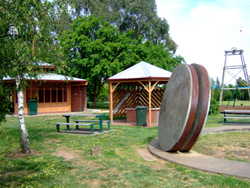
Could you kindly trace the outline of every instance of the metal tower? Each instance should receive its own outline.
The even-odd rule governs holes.
[[[243,50],[238,50],[235,48],[233,48],[229,51],[225,51],[225,61],[224,65],[222,78],[221,91],[220,103],[221,103],[223,94],[223,90],[228,90],[237,89],[235,88],[225,88],[224,82],[226,73],[230,75],[231,76],[231,80],[228,82],[230,82],[234,79],[235,79],[239,78],[237,76],[243,71],[244,76],[243,80],[244,78],[246,82],[246,87],[240,89],[247,89],[249,90],[250,83],[248,74],[246,66],[244,59],[243,52]],[[227,66],[227,60],[228,56],[233,56],[235,55],[239,55],[241,60],[241,65],[233,65]],[[234,74],[231,70],[233,69],[238,69],[238,73],[236,74]]]

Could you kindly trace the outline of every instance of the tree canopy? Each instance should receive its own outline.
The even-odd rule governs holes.
[[[86,16],[93,15],[97,17],[102,17],[110,24],[116,27],[121,33],[125,33],[129,30],[134,30],[133,37],[134,39],[138,39],[139,35],[143,37],[143,40],[149,40],[155,44],[163,43],[171,52],[175,53],[177,48],[177,44],[172,39],[169,33],[169,25],[166,19],[158,18],[157,12],[157,8],[155,0],[90,0],[72,0],[70,4],[71,8],[69,13],[73,16],[72,20],[76,17],[82,17]]]
[[[134,31],[129,31],[126,33],[121,33],[117,28],[105,21],[100,17],[96,17],[92,15],[91,16],[75,19],[69,30],[66,30],[61,37],[60,41],[65,57],[69,71],[73,76],[87,79],[89,83],[88,88],[88,96],[94,96],[94,104],[101,89],[108,78],[117,73],[143,60],[155,65],[171,71],[179,64],[183,61],[183,58],[178,56],[176,58],[166,47],[166,46],[160,43],[156,45],[152,42],[148,40],[144,42],[143,37],[139,36],[138,39],[134,39]]]

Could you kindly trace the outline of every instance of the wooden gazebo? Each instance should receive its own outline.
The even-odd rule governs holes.
[[[151,108],[160,108],[162,99],[164,93],[164,89],[156,86],[159,84],[166,84],[171,76],[171,72],[167,71],[163,69],[142,61],[139,63],[113,76],[108,79],[109,87],[110,118],[112,122],[114,116],[126,116],[126,109],[130,108],[134,108],[137,106],[148,106],[148,121],[150,127],[151,125]],[[135,87],[131,87],[132,84]]]

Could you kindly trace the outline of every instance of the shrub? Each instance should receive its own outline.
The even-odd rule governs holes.
[[[209,115],[215,115],[219,114],[220,111],[218,101],[216,100],[212,97],[210,103]]]

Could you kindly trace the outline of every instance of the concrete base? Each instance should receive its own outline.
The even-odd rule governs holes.
[[[194,151],[184,152],[168,152],[162,151],[160,147],[158,137],[150,142],[149,147],[148,147],[150,152],[155,155],[165,160],[166,160],[179,164],[200,170],[214,173],[218,173],[232,176],[236,176],[242,178],[250,178],[250,163],[221,159],[204,155],[198,153]]]

